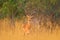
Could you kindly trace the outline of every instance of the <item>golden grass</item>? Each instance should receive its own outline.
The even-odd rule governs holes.
[[[56,23],[56,27],[57,26],[55,30],[54,29],[53,33],[51,33],[45,30],[47,29],[43,27],[38,29],[37,28],[33,29],[33,27],[31,32],[29,35],[24,35],[23,27],[22,26],[22,22],[24,21],[20,20],[21,21],[15,20],[15,27],[12,26],[10,21],[11,20],[6,18],[3,20],[2,18],[0,21],[0,40],[60,40],[60,31],[58,27],[59,27]],[[33,30],[36,30],[35,33]],[[39,26],[43,26],[45,25],[41,25]],[[41,32],[41,30],[42,30],[42,31]]]

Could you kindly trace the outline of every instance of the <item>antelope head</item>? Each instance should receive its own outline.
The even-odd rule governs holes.
[[[28,21],[30,21],[33,16],[26,15]]]

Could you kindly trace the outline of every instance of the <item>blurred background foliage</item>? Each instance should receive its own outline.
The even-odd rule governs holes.
[[[19,19],[23,18],[24,16],[28,15],[26,13],[25,11],[27,11],[29,15],[30,14],[30,15],[33,14],[32,12],[31,14],[28,11],[30,11],[34,9],[38,10],[40,12],[34,13],[37,14],[37,15],[41,13],[41,14],[52,15],[52,12],[56,18],[60,18],[60,0],[0,0],[0,20],[2,18],[3,19],[3,18],[7,18],[8,17],[8,18],[18,18]],[[28,9],[28,11],[26,9]],[[52,16],[53,17],[53,16]]]

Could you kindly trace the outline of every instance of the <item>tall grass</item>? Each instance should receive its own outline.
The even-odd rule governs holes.
[[[31,18],[31,27],[30,31],[33,32],[37,32],[35,31],[40,32],[44,31],[49,32],[53,32],[58,29],[60,29],[60,25],[54,21],[53,23],[51,19],[49,18],[51,17],[40,16],[42,17],[38,20],[34,19],[33,21]],[[11,22],[11,19],[7,18],[3,18],[5,19],[1,19],[0,22],[0,31],[7,31],[5,32],[13,31],[17,29],[18,30],[23,30],[22,24],[24,24],[28,21],[26,19],[25,22],[23,18],[22,20],[15,19],[13,23],[14,23],[14,26]],[[35,22],[33,22],[34,20]],[[37,21],[35,21],[35,20],[36,20]]]

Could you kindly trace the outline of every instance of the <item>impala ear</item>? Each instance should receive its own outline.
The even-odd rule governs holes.
[[[33,16],[26,15],[28,19],[29,18],[32,18]]]
[[[29,15],[25,15],[28,17],[29,17]]]

